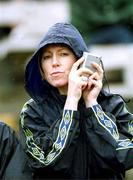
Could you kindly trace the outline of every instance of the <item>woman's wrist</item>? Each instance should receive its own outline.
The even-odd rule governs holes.
[[[67,97],[64,108],[65,109],[77,110],[78,104],[78,99],[74,97]]]
[[[91,100],[93,101],[89,101],[85,102],[85,104],[87,108],[90,107],[91,107],[98,104],[97,100]]]

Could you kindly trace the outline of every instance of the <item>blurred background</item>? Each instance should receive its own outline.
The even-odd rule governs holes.
[[[0,120],[8,124],[18,132],[19,114],[24,103],[30,98],[24,90],[24,71],[25,65],[30,56],[31,56],[42,37],[49,27],[55,23],[61,21],[67,21],[73,23],[79,30],[83,36],[88,46],[88,50],[92,53],[102,56],[102,58],[106,74],[106,77],[108,81],[107,88],[109,83],[109,90],[115,93],[119,93],[127,100],[131,99],[127,105],[130,111],[133,112],[133,82],[132,78],[133,70],[133,0],[59,0],[0,0]]]

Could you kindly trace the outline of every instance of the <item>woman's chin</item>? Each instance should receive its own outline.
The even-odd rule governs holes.
[[[62,87],[67,86],[67,82],[66,81],[58,80],[53,82],[50,84],[57,88],[61,88]]]

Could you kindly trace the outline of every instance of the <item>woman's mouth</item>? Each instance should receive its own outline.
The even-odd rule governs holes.
[[[58,76],[62,74],[62,72],[58,71],[54,71],[56,72],[52,72],[51,75],[51,76],[56,77],[54,76]]]

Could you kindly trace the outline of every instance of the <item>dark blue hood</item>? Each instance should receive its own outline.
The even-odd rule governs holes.
[[[57,23],[51,27],[45,35],[39,45],[37,49],[31,58],[26,67],[25,76],[25,87],[27,91],[32,98],[36,100],[39,100],[43,98],[49,93],[50,93],[50,89],[52,88],[46,81],[42,80],[42,79],[39,68],[39,60],[38,62],[41,53],[41,49],[45,46],[49,44],[58,43],[62,43],[68,45],[73,51],[77,57],[78,58],[82,57],[83,51],[88,51],[88,49],[81,35],[77,29],[72,25],[68,23]]]

